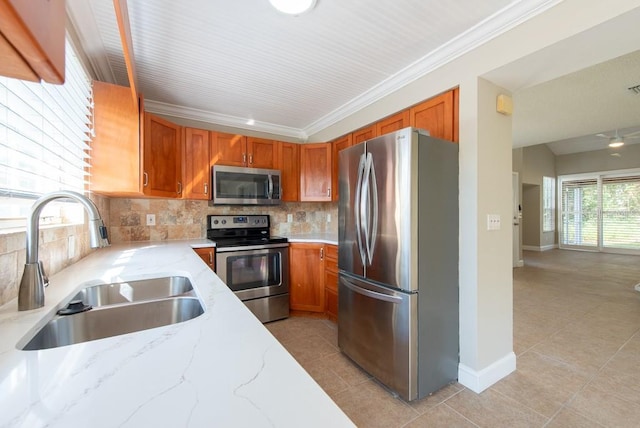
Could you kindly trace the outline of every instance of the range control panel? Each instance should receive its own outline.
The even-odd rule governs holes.
[[[269,215],[249,215],[239,216],[217,215],[208,215],[208,229],[237,229],[260,228],[269,228]]]

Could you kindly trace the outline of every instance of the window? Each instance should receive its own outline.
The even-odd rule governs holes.
[[[28,214],[34,199],[45,193],[63,189],[84,192],[88,172],[89,144],[92,126],[91,111],[91,82],[68,40],[66,46],[66,80],[64,85],[28,82],[0,76],[0,228],[24,226],[24,220]],[[46,205],[42,221],[50,223],[68,223],[82,221],[82,211],[76,208],[76,204],[61,203]]]
[[[555,178],[553,177],[549,177],[543,176],[543,232],[551,232],[555,231]]]
[[[604,251],[613,249],[617,252],[637,253],[640,248],[640,174],[636,171],[624,173],[586,176],[577,178],[565,177],[561,178],[562,197],[561,202],[562,220],[560,246],[577,247],[588,248]]]

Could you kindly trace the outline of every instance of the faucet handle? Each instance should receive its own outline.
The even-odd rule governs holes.
[[[45,288],[46,287],[49,285],[49,279],[47,275],[46,274],[43,264],[42,260],[38,261],[39,271],[40,269],[40,274],[43,280],[43,284]]]

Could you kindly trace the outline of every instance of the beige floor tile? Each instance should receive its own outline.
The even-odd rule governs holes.
[[[590,382],[590,385],[606,393],[616,396],[621,399],[640,405],[640,367],[636,366],[634,372],[616,370],[606,367]],[[636,365],[640,364],[640,356],[636,356]]]
[[[507,428],[524,427],[542,427],[548,420],[548,418],[521,404],[491,389],[485,391],[480,394],[464,389],[464,390],[448,399],[445,403],[459,413],[472,422],[480,426],[487,427],[503,427]]]
[[[589,377],[568,364],[534,352],[528,352],[517,359],[517,370],[491,387],[491,391],[496,391],[548,417],[552,417],[563,405],[568,400],[582,388],[588,382]]]
[[[368,380],[361,384],[350,388],[333,397],[336,403],[359,428],[379,427],[386,428],[401,427],[418,416],[417,412],[401,400],[391,396],[389,392],[373,380]]]
[[[568,405],[569,408],[583,415],[589,419],[609,427],[615,427],[619,428],[630,427],[637,428],[640,423],[640,405],[617,397],[592,386],[586,386]]]
[[[456,382],[454,382],[444,387],[430,395],[422,399],[413,401],[408,404],[420,414],[422,414],[437,406],[464,389],[464,386]]]
[[[331,354],[338,352],[338,349],[318,335],[310,335],[304,337],[292,339],[284,343],[285,347],[302,366],[306,368],[306,364]]]
[[[602,428],[605,426],[593,421],[592,421],[586,417],[568,409],[562,409],[551,421],[545,428]]]
[[[359,367],[347,357],[343,353],[338,352],[326,356],[315,362],[318,366],[325,370],[330,371],[334,373],[350,386],[354,386],[363,383],[372,377]]]
[[[455,428],[478,427],[476,425],[461,415],[445,404],[440,404],[430,409],[426,412],[406,425],[405,428],[418,428],[422,427],[437,428]]]
[[[640,333],[637,333],[628,341],[622,347],[607,364],[606,367],[612,369],[628,373],[634,376],[640,376]]]
[[[350,385],[333,371],[326,368],[324,362],[325,358],[322,358],[306,363],[304,368],[329,396],[333,397],[342,392],[350,388]]]

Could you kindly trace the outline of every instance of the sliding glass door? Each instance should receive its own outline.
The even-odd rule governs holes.
[[[560,177],[559,183],[560,191],[560,248],[568,248],[604,251],[640,253],[640,174],[636,172],[632,174],[610,174],[571,176]]]

